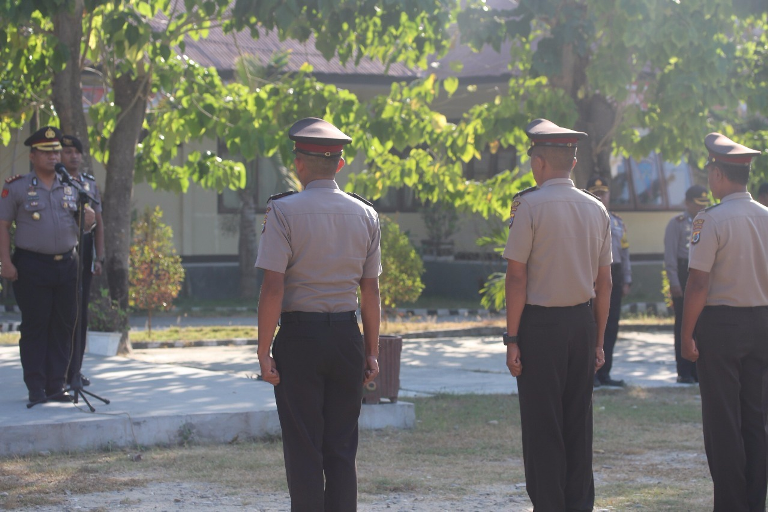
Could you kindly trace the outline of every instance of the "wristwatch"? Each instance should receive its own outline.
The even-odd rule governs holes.
[[[503,332],[503,343],[505,346],[511,344],[517,344],[518,340],[518,336],[516,335],[512,336],[508,335],[509,334],[505,332],[504,334]]]

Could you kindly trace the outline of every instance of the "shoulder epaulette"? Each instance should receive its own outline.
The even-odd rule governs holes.
[[[297,193],[296,191],[286,191],[286,192],[275,194],[269,197],[268,201],[272,201],[275,200]]]
[[[369,206],[374,207],[373,203],[355,193],[347,192],[347,194],[351,196]]]
[[[586,189],[580,189],[581,191],[598,200],[599,202],[600,200],[600,198]]]
[[[94,176],[87,173],[81,173],[84,177],[92,181],[96,181],[96,179]]]
[[[533,191],[538,190],[538,186],[533,186],[520,191],[512,197],[514,198],[512,199],[516,199],[516,198]]]
[[[718,206],[723,203],[717,203],[705,208],[701,211],[707,211],[712,209]]]
[[[5,183],[9,184],[21,178],[24,175],[18,174],[17,175],[10,177],[5,180]]]
[[[679,221],[684,221],[685,219],[685,214],[681,214],[675,218]]]
[[[611,215],[623,222],[623,219],[617,214],[611,211]]]

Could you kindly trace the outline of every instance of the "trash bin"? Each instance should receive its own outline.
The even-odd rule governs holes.
[[[379,404],[382,398],[386,399],[391,403],[397,403],[400,384],[400,366],[402,347],[402,337],[393,335],[381,335],[379,338],[379,374],[372,383],[365,387],[363,397],[363,403],[368,404]]]

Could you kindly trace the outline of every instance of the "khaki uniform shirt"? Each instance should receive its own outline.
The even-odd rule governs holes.
[[[257,267],[285,274],[285,287],[282,311],[329,312],[355,311],[358,306],[356,294],[361,278],[377,278],[381,273],[380,234],[379,218],[374,208],[340,190],[335,180],[317,180],[309,183],[302,192],[269,201],[256,262]]]
[[[719,204],[699,212],[693,222],[689,259],[689,268],[711,273],[706,304],[740,307],[768,306],[768,209],[752,199],[748,192],[730,194],[723,198]]]
[[[664,263],[667,276],[670,286],[674,286],[681,287],[678,271],[678,259],[688,260],[691,229],[693,219],[686,211],[670,220],[665,230],[664,243]]]
[[[98,185],[95,178],[91,175],[83,173],[79,173],[78,176],[72,178],[80,183],[87,194],[98,202],[98,205],[91,202],[87,203],[94,211],[96,213],[102,213],[102,202]]]
[[[77,210],[77,192],[73,187],[63,184],[57,173],[50,190],[46,189],[34,171],[26,175],[13,179],[6,180],[0,198],[0,220],[16,221],[14,240],[16,247],[27,250],[45,254],[60,254],[70,251],[76,246],[78,237],[78,228],[75,217]]]
[[[514,200],[510,217],[509,237],[503,256],[508,259],[527,265],[527,304],[550,307],[572,306],[586,302],[595,296],[594,289],[598,268],[611,265],[611,232],[608,212],[599,200],[575,187],[571,179],[552,179],[545,182],[540,188],[520,195]]]
[[[626,284],[631,284],[632,280],[631,273],[631,265],[629,253],[629,244],[627,236],[627,231],[622,219],[616,214],[609,212],[611,224],[612,250],[612,264],[621,264],[622,283],[612,283],[615,286]]]

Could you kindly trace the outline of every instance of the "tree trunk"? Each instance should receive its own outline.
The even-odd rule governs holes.
[[[249,176],[245,188],[239,191],[241,202],[239,225],[239,240],[238,249],[240,284],[239,296],[243,299],[255,299],[258,295],[259,290],[258,273],[255,264],[258,249],[257,238],[257,231],[260,225],[257,212],[256,181],[258,174],[258,158],[256,162],[257,171]]]
[[[59,118],[60,128],[64,134],[72,135],[80,139],[83,145],[83,160],[81,172],[91,172],[92,168],[89,150],[88,127],[82,103],[81,71],[80,66],[81,54],[80,49],[83,36],[82,22],[84,10],[84,0],[74,0],[72,13],[65,9],[61,10],[53,19],[55,36],[69,49],[70,55],[63,70],[54,74],[52,88],[52,100]]]
[[[104,193],[105,207],[103,212],[105,241],[107,257],[105,266],[111,298],[117,301],[121,308],[128,309],[129,291],[129,254],[131,242],[131,203],[134,177],[135,153],[141,128],[145,117],[150,79],[145,75],[136,76],[125,74],[114,79],[113,87],[115,105],[119,108],[118,119],[114,131],[109,140],[106,185]],[[130,350],[130,341],[126,338],[121,344],[120,351]]]

